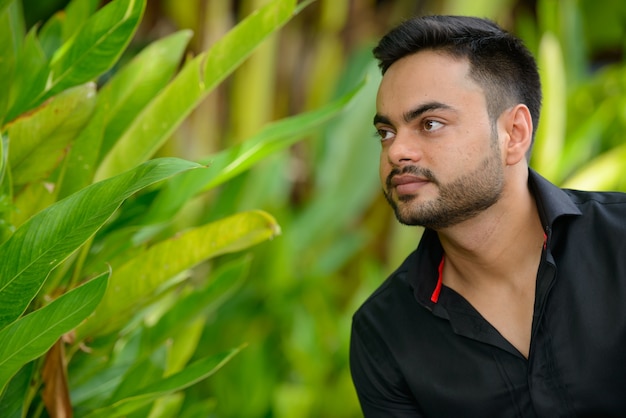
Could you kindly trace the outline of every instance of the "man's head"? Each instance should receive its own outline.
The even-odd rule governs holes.
[[[542,98],[540,80],[536,63],[532,55],[519,39],[511,35],[489,20],[474,17],[460,16],[426,16],[408,20],[393,29],[383,37],[373,51],[381,69],[384,74],[393,63],[406,56],[424,50],[434,50],[449,54],[454,57],[467,59],[470,64],[470,75],[483,89],[487,99],[488,111],[493,123],[503,110],[518,103],[523,103],[530,109],[533,125],[533,139],[538,125]]]
[[[497,203],[506,192],[507,179],[527,175],[525,158],[531,145],[534,128],[540,105],[539,81],[534,60],[521,43],[490,22],[474,18],[450,17],[430,17],[411,20],[387,34],[374,51],[384,72],[377,98],[377,112],[374,122],[382,143],[380,172],[386,196],[401,223],[421,225],[440,230],[476,217]],[[531,88],[522,84],[528,78]]]

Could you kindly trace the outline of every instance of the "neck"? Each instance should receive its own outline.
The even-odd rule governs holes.
[[[492,207],[470,220],[438,232],[446,257],[445,267],[448,273],[444,278],[448,277],[448,285],[452,287],[478,286],[492,282],[511,282],[514,286],[518,280],[526,280],[527,276],[519,273],[528,271],[530,265],[535,266],[542,249],[544,236],[535,201],[528,188],[527,176],[519,177],[515,183],[508,183],[501,199]]]

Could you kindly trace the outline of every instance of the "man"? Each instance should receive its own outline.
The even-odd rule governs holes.
[[[425,227],[419,246],[354,315],[351,342],[351,372],[365,417],[626,417],[626,194],[560,190],[528,167],[528,157],[539,117],[541,95],[536,63],[522,42],[487,20],[468,17],[432,16],[409,20],[387,34],[373,51],[383,71],[374,123],[381,140],[380,174],[385,195],[400,222]]]

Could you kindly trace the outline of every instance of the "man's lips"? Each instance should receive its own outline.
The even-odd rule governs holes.
[[[395,188],[398,195],[404,195],[415,194],[424,186],[431,182],[424,177],[404,174],[405,175],[396,175],[392,177],[390,183],[391,187]]]

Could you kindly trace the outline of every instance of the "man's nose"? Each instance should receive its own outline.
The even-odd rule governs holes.
[[[390,163],[397,166],[418,162],[422,157],[422,150],[419,138],[409,132],[398,132],[392,142],[388,147],[387,156]]]

